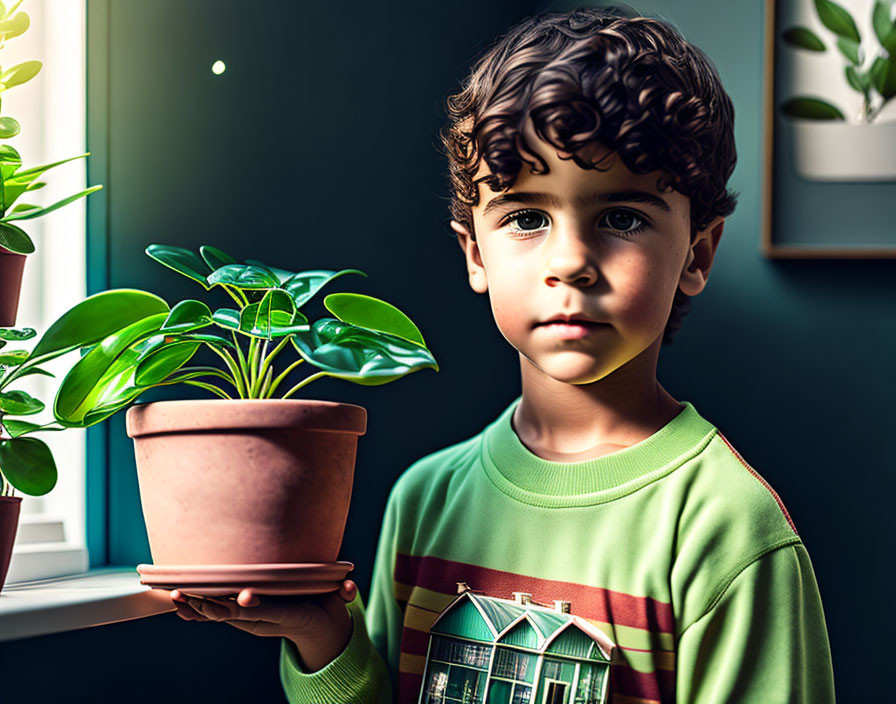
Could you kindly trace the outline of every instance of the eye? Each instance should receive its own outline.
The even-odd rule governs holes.
[[[527,233],[540,231],[548,226],[549,221],[543,213],[533,210],[525,210],[512,213],[503,220],[501,225],[508,225],[517,222],[519,226],[510,228],[512,232],[519,233]]]
[[[610,228],[617,231],[617,233],[627,237],[641,232],[645,227],[647,223],[645,219],[633,211],[621,208],[616,208],[606,212],[602,220],[606,220]]]

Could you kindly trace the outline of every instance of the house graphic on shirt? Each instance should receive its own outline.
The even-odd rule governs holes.
[[[605,634],[581,618],[569,613],[570,602],[555,601],[553,607],[534,603],[528,593],[514,592],[512,601],[473,593],[463,582],[458,584],[459,595],[442,612],[431,627],[423,681],[418,704],[606,704],[609,674],[614,644]]]

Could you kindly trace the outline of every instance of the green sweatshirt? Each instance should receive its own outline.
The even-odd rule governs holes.
[[[293,643],[283,639],[279,674],[291,704],[418,702],[426,666],[430,627],[443,609],[457,597],[459,581],[487,596],[511,600],[513,592],[528,592],[535,603],[551,605],[554,600],[570,601],[570,612],[597,627],[616,644],[609,685],[612,704],[774,702],[823,704],[835,701],[831,657],[821,601],[809,556],[779,496],[715,428],[685,401],[679,414],[655,434],[628,448],[586,462],[562,463],[544,460],[525,448],[510,424],[518,397],[497,419],[476,436],[417,460],[397,481],[389,497],[375,560],[368,608],[357,598],[347,607],[353,619],[353,634],[345,650],[323,670],[305,674]],[[492,704],[482,682],[473,684],[470,701]]]

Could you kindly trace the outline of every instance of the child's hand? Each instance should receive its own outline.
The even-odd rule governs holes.
[[[319,595],[295,596],[259,596],[250,588],[243,589],[236,598],[186,596],[177,588],[170,593],[178,615],[185,620],[206,621],[220,621],[259,636],[285,637],[295,643],[306,671],[313,672],[322,668],[342,652],[350,639],[352,631],[352,620],[344,605],[355,598],[357,587],[352,580],[344,580],[340,591]]]

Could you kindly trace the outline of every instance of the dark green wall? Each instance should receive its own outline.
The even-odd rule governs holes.
[[[196,247],[206,243],[290,269],[362,267],[370,279],[344,279],[346,289],[383,297],[407,311],[418,322],[443,371],[422,371],[388,386],[370,389],[332,380],[316,381],[305,396],[359,403],[369,409],[369,432],[360,441],[354,494],[342,557],[356,563],[355,578],[366,596],[382,508],[393,481],[415,458],[480,431],[518,392],[518,358],[495,328],[486,300],[469,290],[459,249],[441,226],[447,215],[442,160],[434,147],[445,101],[478,51],[519,18],[545,6],[534,2],[362,3],[319,4],[220,0],[113,2],[106,32],[108,1],[90,0],[90,180],[107,186],[90,199],[90,289],[131,286],[150,289],[172,301],[198,295],[198,289],[145,257],[143,247],[153,241]],[[660,355],[660,379],[674,397],[692,401],[780,493],[811,555],[824,602],[841,702],[879,698],[886,669],[879,617],[851,606],[887,604],[893,538],[888,521],[893,462],[886,448],[891,412],[895,261],[769,261],[760,256],[763,2],[721,3],[704,0],[655,0],[637,9],[672,21],[714,60],[735,103],[739,162],[730,186],[741,193],[738,209],[727,223],[708,287],[697,299],[675,344]],[[69,668],[53,682],[30,677],[10,702],[95,701],[98,684],[107,682],[130,701],[155,701],[159,687],[196,687],[180,701],[279,701],[274,644],[219,624],[186,624],[171,616],[0,645],[0,669],[7,689],[32,660]],[[149,560],[137,496],[132,447],[121,416],[89,432],[91,515],[108,504],[108,522],[91,523],[91,556],[98,563],[135,564]],[[238,658],[248,660],[242,680],[260,688],[257,698],[216,683]],[[219,57],[229,66],[223,76],[212,77],[209,66]],[[25,695],[39,680],[45,696]],[[573,7],[554,1],[549,10]],[[184,653],[169,657],[172,644]]]

